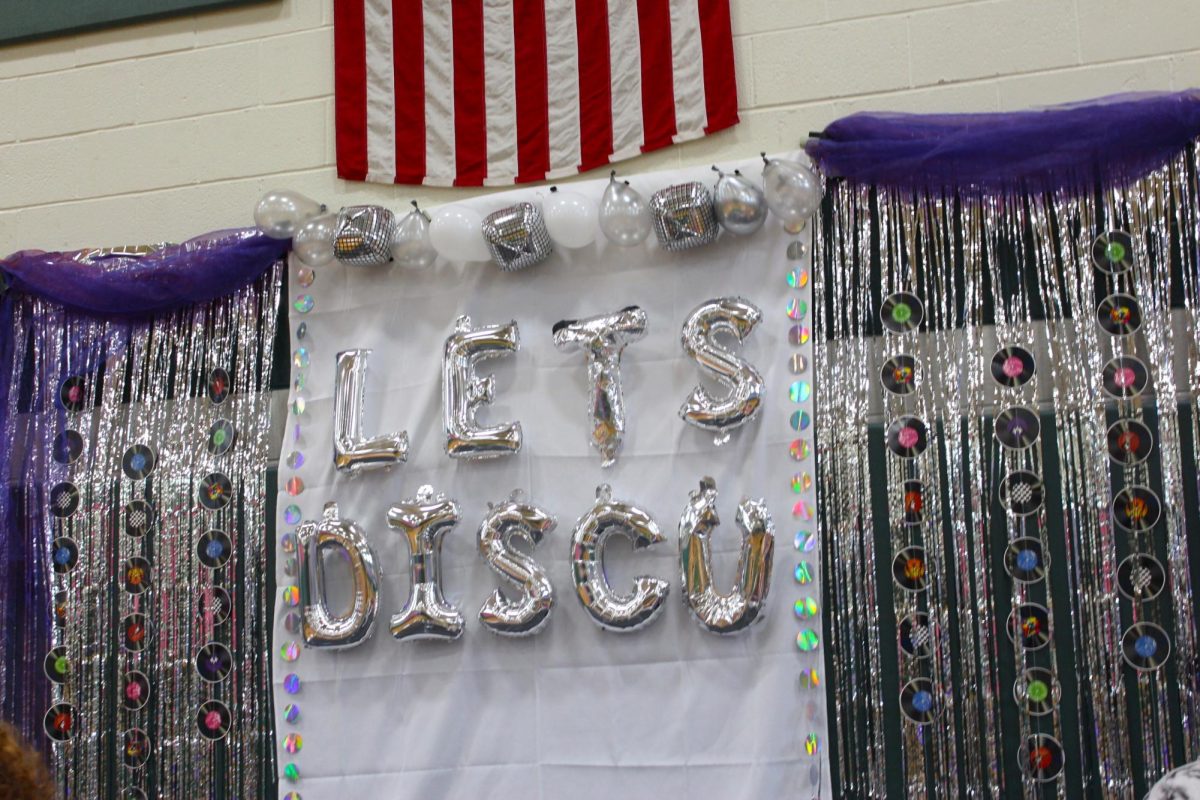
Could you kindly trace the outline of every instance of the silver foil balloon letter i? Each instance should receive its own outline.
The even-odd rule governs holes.
[[[535,634],[548,622],[554,601],[553,588],[544,568],[533,559],[512,547],[512,539],[523,538],[536,548],[546,533],[552,531],[556,524],[554,517],[539,507],[521,501],[519,492],[513,492],[510,500],[491,507],[478,532],[478,544],[480,555],[492,570],[518,591],[518,598],[510,601],[499,588],[484,602],[479,613],[480,622],[490,630],[503,636],[523,636]]]
[[[408,437],[404,431],[382,435],[371,439],[363,439],[362,423],[367,363],[371,350],[362,349],[338,352],[335,378],[333,431],[334,465],[338,471],[352,475],[369,470],[387,467],[407,459]]]
[[[763,393],[763,380],[759,372],[750,364],[737,356],[717,341],[717,335],[724,333],[731,334],[740,342],[746,338],[762,318],[761,310],[740,297],[714,299],[701,304],[690,314],[682,329],[681,343],[685,353],[730,390],[724,399],[716,399],[702,386],[696,386],[679,411],[680,417],[690,424],[716,433],[715,442],[719,445],[728,441],[731,431],[751,420],[760,409]]]
[[[737,583],[731,593],[722,596],[714,585],[711,560],[711,534],[720,521],[716,510],[717,488],[712,477],[704,477],[697,491],[691,493],[689,503],[679,522],[679,546],[684,600],[694,618],[708,631],[719,634],[730,634],[743,631],[764,618],[773,562],[774,534],[772,519],[763,502],[743,499],[738,507],[736,520],[743,534],[737,573]]]
[[[379,602],[380,567],[363,531],[354,521],[340,519],[337,503],[326,503],[320,522],[306,521],[297,528],[298,576],[303,609],[303,639],[308,647],[338,649],[353,647],[369,639],[373,633]],[[328,550],[341,550],[345,555],[353,582],[353,599],[349,610],[339,615],[330,611],[326,590],[326,571],[324,553]]]
[[[392,506],[387,513],[388,526],[404,533],[410,552],[410,591],[404,607],[390,621],[391,634],[398,640],[415,639],[455,640],[463,634],[464,620],[459,610],[447,602],[442,592],[440,560],[442,540],[445,534],[456,525],[460,518],[457,504],[443,495],[434,495],[432,487],[425,484],[418,490],[417,496]]]
[[[478,378],[474,366],[479,360],[501,356],[519,350],[519,334],[516,322],[472,329],[469,317],[463,316],[458,319],[455,332],[446,340],[443,357],[443,416],[447,454],[453,458],[478,459],[508,455],[516,452],[521,448],[522,434],[520,423],[516,422],[485,428],[478,427],[474,417],[479,406],[492,402],[494,395],[494,377]]]

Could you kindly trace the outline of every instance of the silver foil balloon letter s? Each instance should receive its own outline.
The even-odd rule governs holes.
[[[410,552],[410,591],[404,606],[390,621],[391,634],[398,640],[415,639],[455,640],[463,634],[464,620],[459,610],[447,602],[442,592],[440,559],[443,536],[460,520],[457,504],[443,495],[434,495],[432,487],[425,484],[418,491],[416,497],[391,506],[387,514],[388,526],[404,533]]]
[[[737,573],[737,584],[729,594],[720,594],[713,583],[711,559],[711,534],[720,521],[716,512],[717,487],[712,477],[704,477],[698,491],[691,492],[689,504],[681,517],[679,525],[679,546],[684,600],[694,618],[708,631],[719,634],[739,633],[765,618],[773,562],[774,532],[772,519],[763,502],[743,499],[738,507],[736,521],[743,534]]]
[[[499,588],[481,606],[479,617],[482,624],[491,631],[504,636],[523,636],[535,634],[548,622],[554,601],[553,588],[544,568],[530,557],[512,547],[513,538],[524,538],[535,548],[556,525],[554,517],[539,507],[520,501],[520,492],[514,492],[510,500],[492,507],[480,526],[478,534],[478,544],[480,555],[492,570],[519,592],[517,599],[509,600]]]
[[[479,406],[492,402],[494,395],[494,375],[483,378],[476,376],[475,365],[479,360],[501,356],[519,350],[519,332],[515,322],[472,329],[469,317],[458,318],[455,332],[446,340],[443,355],[443,416],[447,454],[454,458],[479,459],[508,455],[516,452],[521,448],[522,434],[520,423],[515,422],[484,428],[479,428],[474,418]]]
[[[617,632],[630,632],[648,624],[662,611],[669,592],[669,582],[655,577],[639,576],[634,579],[633,594],[624,595],[616,593],[610,585],[604,571],[604,550],[607,540],[614,535],[622,535],[632,538],[634,549],[642,549],[665,540],[657,525],[647,512],[612,498],[609,485],[600,485],[597,490],[595,504],[577,523],[572,540],[572,574],[576,593],[593,620],[605,630]]]
[[[352,520],[340,519],[337,503],[326,503],[320,522],[306,521],[297,528],[298,578],[303,607],[302,633],[305,644],[310,647],[336,649],[350,648],[369,639],[373,633],[379,602],[380,567],[363,530]],[[327,601],[324,552],[331,549],[341,550],[347,559],[353,582],[353,600],[349,609],[343,614],[334,614]]]
[[[367,362],[371,351],[365,349],[338,352],[335,380],[333,431],[334,465],[338,471],[354,475],[360,472],[389,466],[407,460],[408,436],[404,431],[382,435],[371,439],[363,439],[362,422]]]
[[[628,344],[645,337],[647,320],[645,312],[637,306],[629,306],[619,312],[577,320],[563,320],[553,326],[553,336],[556,347],[563,351],[581,349],[586,352],[591,389],[590,412],[592,445],[602,454],[602,466],[611,466],[615,461],[625,427],[625,415],[620,368],[621,354]]]
[[[678,412],[687,423],[717,433],[715,441],[718,445],[728,441],[730,431],[750,421],[760,410],[764,388],[762,376],[752,365],[737,356],[717,341],[717,335],[724,333],[731,334],[741,343],[763,317],[760,309],[744,299],[733,297],[714,299],[701,304],[689,315],[682,328],[681,341],[685,353],[730,390],[724,399],[716,399],[702,386],[696,386]]]

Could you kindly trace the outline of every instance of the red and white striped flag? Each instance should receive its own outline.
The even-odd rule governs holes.
[[[335,0],[336,122],[338,175],[344,179],[413,184],[471,186],[530,182],[568,175],[733,126],[738,120],[729,0]]]

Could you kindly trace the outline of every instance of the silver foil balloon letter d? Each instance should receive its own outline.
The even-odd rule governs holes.
[[[299,585],[303,606],[303,636],[306,646],[317,648],[343,649],[355,646],[370,638],[373,632],[379,604],[378,590],[381,569],[363,531],[354,521],[340,519],[337,503],[326,503],[322,519],[318,522],[306,521],[297,528]],[[326,591],[326,573],[324,552],[331,549],[342,550],[348,562],[353,583],[353,598],[349,610],[342,614],[335,614],[329,607]]]
[[[457,504],[443,495],[435,495],[431,486],[425,485],[418,490],[417,496],[390,507],[387,514],[388,525],[405,536],[410,552],[410,593],[404,606],[390,621],[391,634],[397,639],[431,639],[454,640],[463,634],[464,620],[460,611],[445,599],[441,584],[440,556],[443,536],[458,523],[460,517]]]
[[[733,353],[717,340],[718,334],[729,333],[740,342],[746,338],[762,318],[761,310],[743,298],[727,297],[704,302],[692,311],[683,325],[681,343],[685,353],[729,390],[724,398],[715,398],[702,386],[696,386],[679,411],[680,417],[690,424],[716,433],[715,441],[719,445],[727,441],[732,430],[750,421],[760,410],[763,393],[763,380],[756,368]]]
[[[480,360],[504,355],[519,350],[519,332],[515,322],[501,325],[472,328],[469,317],[463,316],[457,320],[455,332],[446,339],[443,356],[443,415],[447,454],[454,458],[478,459],[496,457],[515,453],[521,448],[522,434],[520,423],[514,422],[486,428],[479,428],[474,417],[479,406],[492,402],[494,395],[494,376],[481,378],[476,375],[475,364]]]
[[[354,475],[364,471],[386,467],[407,460],[408,437],[405,431],[383,435],[365,440],[362,431],[362,423],[367,363],[371,350],[364,349],[338,352],[335,378],[333,431],[334,465],[338,471]]]

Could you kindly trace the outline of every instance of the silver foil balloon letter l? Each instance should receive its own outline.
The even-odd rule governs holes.
[[[479,406],[492,402],[494,395],[494,376],[478,378],[474,365],[481,360],[500,356],[519,350],[519,332],[515,322],[472,329],[469,317],[463,316],[457,320],[455,332],[445,341],[443,357],[443,416],[447,454],[453,458],[480,459],[516,453],[521,448],[522,434],[520,423],[516,422],[480,429],[474,419]]]
[[[762,318],[761,310],[743,298],[729,297],[705,301],[690,313],[682,328],[681,341],[684,352],[730,391],[724,399],[716,399],[701,385],[694,389],[679,410],[680,417],[690,424],[716,433],[715,442],[719,445],[728,441],[731,431],[751,420],[760,410],[764,389],[762,375],[750,364],[737,356],[717,340],[718,334],[729,333],[740,342],[746,338]]]
[[[387,467],[407,459],[408,437],[404,431],[382,435],[371,439],[363,439],[362,422],[367,361],[372,351],[364,349],[338,352],[335,378],[333,432],[334,464],[338,471],[354,475],[364,471]]]
[[[657,525],[647,512],[611,498],[611,487],[605,484],[597,488],[595,504],[577,523],[572,540],[572,576],[577,596],[593,620],[604,629],[615,632],[629,632],[649,624],[662,611],[669,592],[669,582],[658,578],[644,575],[635,578],[633,594],[617,594],[608,582],[604,569],[604,550],[607,540],[614,535],[622,535],[632,538],[634,549],[643,549],[665,540]]]
[[[339,518],[338,504],[331,502],[326,504],[320,522],[306,521],[297,528],[299,585],[302,602],[302,631],[305,644],[310,647],[336,649],[350,648],[369,639],[373,633],[379,602],[380,567],[364,532],[354,521]],[[353,582],[353,600],[348,611],[341,615],[331,612],[327,599],[324,552],[331,549],[341,550],[347,559]]]
[[[582,349],[587,353],[588,372],[591,383],[591,396],[589,408],[591,424],[591,443],[602,455],[602,465],[606,467],[615,463],[625,427],[625,416],[620,367],[621,355],[628,344],[639,340],[646,335],[647,316],[638,306],[630,306],[614,313],[577,320],[563,320],[553,325],[553,336],[556,347],[563,351]]]
[[[418,490],[417,496],[390,507],[387,514],[388,526],[404,533],[410,552],[410,591],[404,607],[390,619],[390,631],[396,639],[431,639],[454,640],[462,635],[465,621],[459,610],[447,602],[442,591],[440,560],[442,541],[445,534],[456,525],[460,518],[457,504],[443,495],[434,495],[432,487],[425,484]]]
[[[533,559],[512,547],[512,539],[524,538],[535,548],[556,525],[555,518],[541,508],[522,501],[520,492],[515,490],[509,500],[491,507],[478,532],[478,544],[480,555],[492,570],[519,592],[517,599],[511,601],[497,588],[481,607],[479,617],[482,624],[491,631],[504,636],[523,636],[535,634],[548,622],[554,601],[553,588],[544,568]]]
[[[716,510],[717,488],[711,476],[701,479],[699,489],[693,492],[679,523],[679,546],[684,600],[692,615],[706,631],[719,634],[732,634],[745,630],[765,617],[773,564],[774,532],[772,519],[763,502],[743,499],[738,507],[736,520],[743,533],[737,573],[737,584],[729,594],[720,594],[713,583],[711,557],[711,534],[720,521]]]

